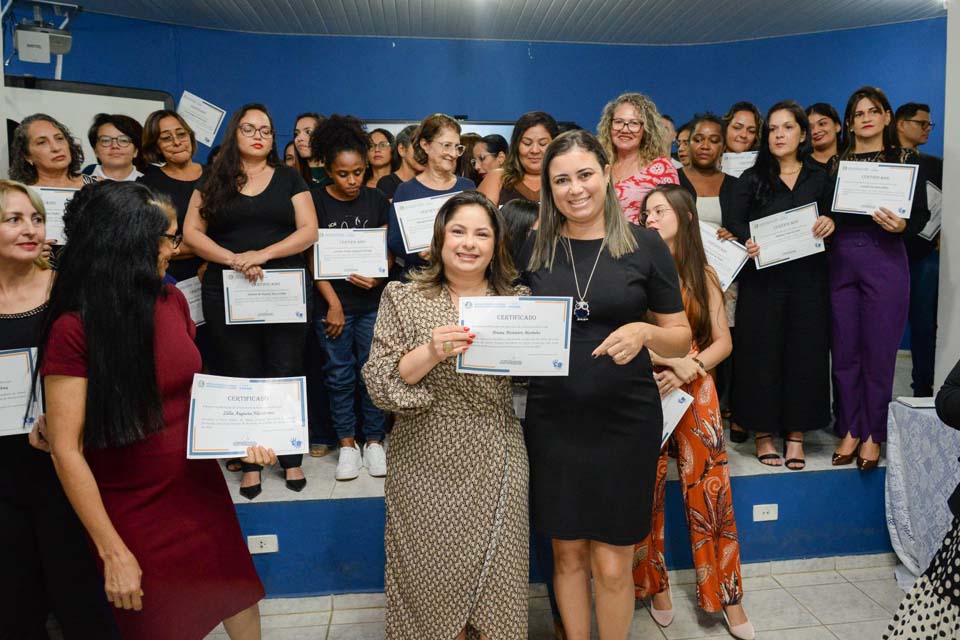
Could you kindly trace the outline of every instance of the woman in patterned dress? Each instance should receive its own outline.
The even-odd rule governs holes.
[[[428,267],[412,272],[408,283],[390,282],[382,295],[370,356],[362,371],[369,393],[378,407],[398,414],[389,451],[386,485],[386,553],[387,639],[396,640],[487,638],[510,640],[527,639],[528,545],[528,463],[520,425],[512,409],[509,377],[457,374],[454,358],[468,349],[475,335],[457,322],[459,296],[526,294],[527,289],[513,286],[515,276],[500,212],[483,194],[468,190],[449,199],[437,214]]]
[[[620,206],[626,219],[633,224],[639,224],[639,216],[642,203],[647,193],[659,184],[679,184],[678,173],[669,156],[669,142],[661,117],[652,101],[641,93],[625,93],[606,105],[597,127],[598,137],[608,157],[612,159],[612,179]]]
[[[662,396],[679,388],[693,396],[693,404],[678,424],[668,445],[676,454],[697,580],[697,601],[702,610],[713,612],[723,611],[734,637],[752,640],[755,634],[741,604],[743,594],[738,540],[718,396],[711,372],[731,353],[732,345],[720,283],[714,270],[708,266],[701,241],[697,211],[693,198],[682,186],[664,185],[649,193],[644,203],[642,221],[647,228],[657,230],[670,249],[680,275],[687,316],[693,331],[693,350],[681,358],[664,358],[651,353],[652,362],[659,368],[655,376]],[[659,458],[651,535],[635,547],[634,576],[637,598],[652,596],[651,615],[660,626],[668,626],[673,620],[672,595],[669,590],[664,553],[664,506],[668,453],[665,449]]]

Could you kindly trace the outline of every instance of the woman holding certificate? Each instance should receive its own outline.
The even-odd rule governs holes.
[[[307,270],[303,252],[316,242],[318,229],[315,208],[306,184],[296,171],[280,164],[276,149],[273,122],[263,104],[247,104],[235,112],[228,124],[221,151],[206,178],[192,196],[184,226],[185,239],[195,253],[210,263],[202,284],[203,309],[211,348],[209,368],[213,374],[244,378],[285,377],[300,375],[304,367],[304,352],[309,325],[305,316],[302,322],[245,324],[228,324],[224,304],[224,271],[232,270],[243,275],[250,281],[262,280],[267,269]],[[285,473],[286,486],[293,491],[301,491],[307,483],[301,469],[302,455],[284,455],[279,458]],[[244,465],[240,491],[245,498],[254,499],[261,491],[260,466]]]
[[[422,173],[398,186],[394,194],[388,228],[388,246],[391,253],[404,268],[405,273],[411,269],[428,265],[428,261],[423,250],[407,252],[408,244],[414,244],[410,236],[405,242],[397,212],[397,204],[413,201],[425,201],[433,198],[438,210],[443,196],[475,188],[474,181],[455,175],[459,157],[464,153],[465,148],[460,142],[461,127],[456,120],[444,114],[438,113],[427,117],[421,122],[412,142],[415,160],[426,168]]]
[[[316,319],[315,332],[326,353],[325,379],[330,405],[330,416],[340,444],[339,460],[335,476],[337,480],[351,480],[357,478],[364,463],[371,476],[382,477],[387,473],[385,454],[382,444],[387,418],[372,402],[361,378],[358,385],[357,374],[368,358],[380,299],[386,279],[353,273],[343,279],[315,280],[325,309],[324,317]],[[387,227],[390,204],[379,190],[364,185],[364,172],[370,146],[378,138],[366,135],[359,120],[349,116],[333,115],[318,126],[311,138],[313,157],[322,158],[330,179],[329,185],[313,189],[312,194],[321,229],[374,229]],[[363,416],[364,446],[362,458],[356,435],[358,403]],[[381,257],[385,258],[386,248],[383,244],[386,235],[383,231],[379,236]]]
[[[47,616],[51,608],[67,640],[117,637],[114,623],[102,595],[102,584],[82,527],[59,484],[35,410],[31,410],[31,380],[35,352],[54,274],[41,256],[45,234],[45,211],[39,196],[21,183],[0,180],[0,365],[4,382],[20,381],[21,387],[5,386],[0,403],[0,454],[6,462],[6,472],[0,482],[0,520],[3,524],[0,539],[6,576],[0,587],[0,615],[3,621],[3,637],[30,640],[47,640]],[[10,362],[17,368],[12,376]]]
[[[456,357],[468,350],[475,334],[458,323],[458,307],[461,296],[512,296],[528,294],[526,287],[517,287],[501,214],[484,195],[470,190],[447,200],[437,213],[427,268],[411,272],[409,283],[389,282],[382,296],[370,357],[362,371],[371,395],[380,408],[397,413],[388,454],[389,472],[386,482],[386,555],[387,637],[393,640],[451,639],[480,638],[527,638],[528,558],[528,465],[520,424],[512,409],[510,377],[493,375],[465,375],[456,372]]]
[[[740,273],[735,325],[733,399],[737,421],[755,436],[758,461],[771,467],[784,464],[772,441],[773,433],[783,433],[787,469],[804,469],[803,432],[824,427],[830,422],[829,351],[829,306],[827,284],[827,263],[821,240],[833,233],[834,223],[828,214],[830,184],[826,172],[804,161],[810,152],[809,124],[803,109],[792,100],[775,104],[768,113],[756,164],[744,172],[737,184],[732,208],[726,215],[724,226],[746,245],[754,264],[747,264]],[[765,243],[755,237],[755,224],[778,220],[788,212],[803,216],[798,228],[799,238],[785,237]],[[763,259],[781,246],[792,246],[791,242],[802,242],[801,247],[768,265]],[[819,251],[805,251],[809,244],[819,245]]]
[[[530,378],[525,429],[531,472],[531,511],[535,530],[553,541],[556,596],[568,639],[589,639],[591,615],[591,573],[596,594],[596,615],[601,639],[626,639],[634,611],[633,546],[649,534],[663,422],[660,399],[653,373],[648,348],[666,357],[682,357],[690,351],[691,333],[684,311],[677,272],[666,245],[655,232],[629,224],[621,211],[611,180],[611,164],[600,142],[586,130],[566,132],[552,142],[544,158],[540,228],[528,241],[522,256],[523,278],[535,295],[571,296],[574,300],[569,376]]]
[[[68,203],[65,220],[68,243],[63,250],[40,340],[40,360],[46,395],[47,436],[57,474],[98,555],[103,573],[103,584],[122,637],[149,640],[203,637],[222,621],[232,639],[259,638],[258,602],[265,594],[252,564],[221,470],[214,461],[186,459],[187,427],[193,377],[201,368],[200,356],[193,342],[194,328],[185,297],[174,287],[162,283],[166,268],[179,246],[174,209],[141,185],[129,182],[107,182],[84,189]],[[276,459],[271,451],[249,447],[246,462],[270,463]]]
[[[909,305],[909,268],[903,237],[916,236],[929,220],[924,177],[916,150],[898,148],[892,121],[892,110],[886,95],[879,88],[866,86],[857,90],[849,99],[844,113],[845,143],[835,174],[839,174],[847,160],[853,168],[863,168],[865,163],[886,163],[890,165],[906,165],[901,169],[887,167],[887,171],[909,171],[909,165],[916,165],[911,205],[884,203],[865,211],[848,210],[838,211],[844,191],[867,191],[866,179],[852,180],[838,179],[833,214],[838,224],[830,256],[830,297],[832,305],[832,349],[833,379],[839,405],[839,413],[835,429],[843,439],[834,455],[834,465],[849,465],[856,457],[858,469],[867,470],[877,467],[882,443],[886,441],[888,403],[891,397],[897,350],[905,329]],[[902,200],[902,194],[890,193],[888,198]],[[902,208],[901,216],[893,212]]]
[[[640,207],[646,194],[659,184],[678,184],[678,174],[669,156],[672,139],[668,141],[668,136],[656,107],[648,97],[638,93],[625,93],[607,104],[597,125],[598,137],[608,157],[612,159],[612,178],[621,209],[629,222],[639,224]]]
[[[750,640],[756,635],[742,607],[743,585],[740,570],[739,547],[717,390],[710,374],[732,351],[732,342],[726,320],[723,296],[718,275],[707,263],[694,199],[681,186],[663,185],[650,192],[644,202],[642,215],[645,228],[657,230],[669,248],[681,277],[681,285],[687,317],[694,335],[691,353],[679,358],[663,358],[651,352],[651,359],[658,370],[655,376],[662,397],[680,388],[694,399],[673,432],[668,445],[676,455],[694,562],[698,576],[697,597],[699,606],[706,611],[722,611],[734,637]],[[672,594],[669,588],[665,560],[664,508],[668,453],[665,448],[659,459],[651,536],[636,547],[638,560],[633,572],[638,597],[652,596],[651,615],[660,626],[668,626],[673,620]]]

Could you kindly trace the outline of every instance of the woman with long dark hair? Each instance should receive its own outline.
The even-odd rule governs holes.
[[[322,159],[314,157],[311,150],[311,139],[312,133],[324,119],[323,115],[313,112],[305,112],[296,116],[293,134],[293,138],[299,160],[297,168],[300,174],[308,184],[314,183],[322,185],[326,184],[328,177],[323,165]]]
[[[652,596],[651,615],[660,626],[668,626],[673,620],[673,603],[666,570],[664,512],[668,451],[672,450],[676,456],[694,563],[698,578],[697,597],[700,608],[712,612],[722,611],[734,637],[750,640],[756,635],[742,607],[743,585],[741,576],[739,546],[718,396],[711,373],[733,351],[719,279],[707,262],[701,239],[697,210],[692,196],[682,186],[661,185],[648,194],[642,206],[644,227],[657,231],[670,250],[679,274],[686,313],[693,335],[691,352],[680,358],[663,358],[651,351],[651,359],[657,370],[655,377],[662,397],[679,388],[693,397],[691,408],[684,414],[659,459],[651,535],[636,547],[634,577],[638,598]]]
[[[611,164],[597,138],[583,130],[564,133],[550,144],[543,161],[540,227],[526,245],[520,263],[526,269],[521,276],[535,295],[574,296],[575,314],[571,329],[570,376],[530,378],[525,427],[531,474],[531,514],[536,532],[553,539],[556,596],[568,638],[589,639],[592,603],[589,577],[593,578],[597,618],[601,638],[626,638],[634,612],[634,588],[631,572],[634,544],[649,534],[662,424],[661,405],[648,353],[651,348],[665,357],[680,357],[689,352],[691,333],[683,308],[676,269],[666,246],[656,233],[628,223],[622,212],[610,180]]]
[[[827,103],[820,102],[807,107],[806,112],[810,126],[812,147],[812,151],[807,161],[815,164],[830,173],[832,171],[838,155],[838,144],[841,132],[843,129],[841,120],[835,108]]]
[[[82,189],[68,204],[64,220],[68,243],[62,251],[41,336],[39,356],[46,394],[47,435],[58,476],[100,559],[106,594],[112,605],[122,637],[141,640],[203,637],[222,621],[233,639],[259,638],[258,602],[265,594],[252,564],[220,469],[214,461],[186,459],[187,425],[193,376],[201,370],[201,358],[193,342],[194,327],[185,297],[173,286],[162,284],[165,271],[179,244],[174,209],[142,185],[128,182],[108,182]],[[247,462],[269,463],[276,458],[266,448],[249,448]]]
[[[398,133],[395,139],[395,152],[399,162],[394,172],[382,178],[377,183],[375,187],[381,191],[392,201],[399,185],[412,179],[421,173],[425,168],[415,159],[414,148],[412,142],[415,136],[418,125],[409,125]]]
[[[178,234],[183,234],[183,226],[191,196],[206,169],[192,159],[197,150],[196,134],[181,115],[171,110],[158,110],[148,116],[144,125],[142,150],[144,158],[149,164],[139,182],[148,186],[154,193],[167,195],[177,212]],[[168,274],[178,281],[196,276],[203,262],[186,244],[181,244],[180,250],[169,267]]]
[[[763,127],[763,120],[759,109],[752,102],[740,101],[731,106],[723,117],[725,142],[726,150],[732,153],[741,153],[761,149],[761,131]]]
[[[102,584],[81,524],[61,488],[44,438],[43,419],[36,398],[27,398],[13,423],[1,423],[0,455],[6,462],[6,472],[0,482],[0,547],[7,573],[0,587],[0,615],[3,621],[3,637],[20,640],[47,640],[48,611],[54,614],[66,640],[118,637],[111,616],[102,595]],[[34,361],[54,273],[41,256],[45,234],[45,211],[39,195],[21,183],[0,179],[0,361]]]
[[[280,164],[276,148],[273,122],[265,106],[252,102],[235,111],[228,124],[221,150],[207,178],[192,195],[184,228],[187,243],[210,264],[202,283],[203,308],[211,348],[209,368],[215,374],[241,378],[294,376],[302,373],[304,366],[303,354],[309,327],[306,317],[303,323],[248,325],[226,325],[222,274],[227,268],[242,273],[252,282],[262,278],[264,269],[307,269],[304,253],[317,239],[317,222],[315,208],[306,184],[296,171]],[[301,470],[302,455],[285,455],[280,457],[288,489],[301,492],[307,482]],[[240,493],[250,500],[261,492],[260,469],[257,465],[244,465]]]
[[[758,271],[752,263],[745,266],[740,275],[735,324],[733,398],[738,423],[754,434],[759,462],[773,467],[784,464],[772,441],[773,433],[783,433],[787,469],[798,470],[805,468],[802,445],[804,432],[825,427],[830,422],[829,341],[830,311],[827,284],[827,254],[818,253]],[[753,259],[763,250],[752,241],[749,222],[816,202],[820,216],[811,229],[811,235],[822,239],[833,233],[834,223],[830,215],[830,182],[826,172],[805,162],[811,147],[808,121],[802,107],[793,101],[781,101],[770,108],[761,137],[761,144],[755,166],[745,171],[737,183],[732,210],[725,212],[724,226],[747,246]]]
[[[856,458],[860,470],[871,470],[878,465],[881,444],[886,441],[888,404],[891,398],[897,351],[905,329],[909,305],[909,267],[903,238],[917,235],[929,220],[925,188],[916,188],[910,217],[904,220],[884,206],[869,216],[834,212],[837,228],[830,254],[830,298],[832,305],[832,350],[833,380],[839,406],[839,414],[835,426],[837,434],[843,438],[832,459],[835,465],[849,464]],[[916,184],[925,185],[923,166],[916,151],[898,147],[891,106],[883,90],[865,85],[853,93],[847,103],[844,115],[844,138],[839,161],[878,162],[919,165]]]
[[[502,168],[505,163],[509,149],[509,145],[504,137],[498,134],[490,134],[479,139],[473,147],[470,161],[480,180],[493,171]]]
[[[540,203],[541,193],[541,178],[544,155],[549,144],[560,132],[557,123],[550,114],[540,111],[524,113],[517,121],[514,127],[505,163],[501,169],[495,169],[487,174],[478,187],[494,204],[500,206],[513,199],[521,198]]]
[[[398,415],[388,453],[389,473],[386,484],[386,557],[387,635],[391,640],[527,638],[528,619],[528,464],[520,425],[512,410],[510,377],[457,374],[455,357],[468,350],[475,335],[457,322],[459,298],[466,296],[511,296],[527,294],[527,288],[516,285],[501,213],[481,193],[466,191],[447,199],[436,216],[428,266],[412,272],[408,283],[389,282],[382,297],[370,357],[362,372],[374,402]]]

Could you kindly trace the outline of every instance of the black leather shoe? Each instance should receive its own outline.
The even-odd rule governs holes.
[[[302,491],[305,487],[307,483],[306,477],[301,479],[293,480],[287,480],[285,481],[287,488],[293,491],[298,492]]]

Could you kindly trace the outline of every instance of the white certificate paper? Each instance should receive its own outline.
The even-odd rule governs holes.
[[[315,280],[344,279],[353,274],[374,278],[387,276],[387,228],[326,229],[320,229],[318,240],[314,247],[314,276]]]
[[[251,283],[239,272],[224,270],[223,275],[223,283],[226,324],[285,323],[306,323],[306,299],[305,274],[303,269],[266,269],[262,280]]]
[[[273,449],[278,455],[307,453],[308,449],[308,435],[306,382],[305,377],[259,379],[246,379],[196,374],[193,381],[188,428],[187,457],[191,459],[230,457],[245,457],[247,447],[258,445]]]
[[[177,111],[187,122],[195,132],[196,140],[208,146],[212,146],[226,113],[224,110],[204,100],[188,91],[183,91]]]
[[[46,240],[55,240],[61,245],[66,242],[63,219],[65,207],[79,189],[63,188],[37,187],[38,191],[43,202],[46,215]]]
[[[764,217],[750,222],[750,230],[753,241],[760,247],[760,252],[755,260],[757,270],[780,264],[825,251],[824,240],[814,236],[813,227],[818,217],[818,207],[815,202],[800,207]]]
[[[663,418],[663,425],[661,447],[665,446],[669,438],[675,430],[682,418],[692,405],[693,397],[681,389],[675,389],[661,399]]]
[[[754,166],[758,155],[758,151],[748,151],[737,153],[729,152],[722,154],[721,166],[722,172],[728,175],[738,178],[748,169]]]
[[[29,410],[33,374],[36,363],[36,348],[22,348],[0,351],[0,436],[21,435],[28,433],[39,415],[42,404],[41,389],[38,384],[36,397]]]
[[[477,336],[467,352],[458,356],[456,371],[462,373],[490,375],[541,376],[567,376],[569,370],[570,336],[573,305],[571,297],[522,296],[518,297],[487,296],[483,297],[464,297],[459,300],[459,322]]]
[[[202,305],[201,282],[197,276],[180,281],[176,283],[176,287],[183,293],[188,303],[191,317],[197,327],[205,324]]]
[[[942,220],[942,191],[931,182],[927,180],[926,184],[928,208],[930,212],[930,220],[918,234],[922,238],[931,242],[940,231]]]
[[[871,215],[881,207],[885,207],[901,218],[910,217],[919,166],[914,164],[877,163],[869,162],[839,161],[839,165],[832,209],[838,212],[865,215]]]
[[[444,203],[459,192],[402,202],[393,202],[405,249],[408,254],[417,253],[429,248],[432,240],[434,224],[437,214]]]
[[[718,228],[708,223],[699,221],[702,242],[708,264],[712,267],[719,277],[721,288],[725,292],[734,281],[740,271],[749,259],[748,250],[741,244],[733,240],[720,240],[717,236]]]

